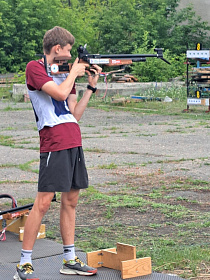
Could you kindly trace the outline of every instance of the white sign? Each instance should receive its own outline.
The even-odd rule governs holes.
[[[192,98],[188,98],[187,101],[187,105],[200,105],[209,106],[209,99],[205,98],[207,99],[200,99]]]
[[[201,103],[201,99],[187,99],[187,104],[190,105],[200,105]]]
[[[206,59],[208,60],[210,56],[210,51],[208,50],[199,50],[201,51],[193,50],[188,50],[187,53],[187,58],[197,58]]]

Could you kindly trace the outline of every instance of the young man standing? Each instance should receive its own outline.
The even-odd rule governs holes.
[[[98,79],[102,69],[96,65],[91,68],[92,75],[86,70],[89,65],[80,63],[77,57],[72,66],[71,71],[67,74],[50,75],[46,73],[45,66],[43,60],[33,61],[29,62],[26,68],[26,81],[29,94],[31,100],[35,115],[40,138],[40,165],[38,187],[38,192],[32,209],[26,222],[24,232],[20,263],[17,266],[17,270],[13,280],[38,279],[33,269],[31,257],[33,248],[40,226],[43,217],[49,208],[55,192],[61,192],[60,223],[60,228],[63,244],[63,264],[60,273],[65,274],[93,275],[97,273],[97,269],[89,267],[78,259],[75,255],[74,243],[75,227],[75,210],[77,203],[80,189],[88,188],[88,177],[85,165],[80,130],[78,123],[86,107],[93,92],[95,92]],[[74,38],[72,34],[63,28],[57,26],[46,32],[43,39],[43,49],[46,56],[47,64],[55,63],[55,58],[64,57],[71,59],[70,51],[74,43]],[[79,102],[77,102],[75,86],[75,79],[79,76],[83,76],[86,72],[88,75],[88,84],[87,89]]]

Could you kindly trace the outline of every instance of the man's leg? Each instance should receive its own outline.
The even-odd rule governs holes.
[[[37,235],[39,231],[41,222],[44,215],[45,215],[49,208],[54,195],[54,193],[52,192],[38,192],[32,209],[30,212],[25,224],[24,230],[24,234],[22,248],[24,250],[32,250],[37,237]]]
[[[31,260],[32,250],[37,237],[37,235],[39,231],[41,222],[43,217],[49,208],[51,202],[54,195],[54,193],[50,192],[51,193],[43,192],[38,192],[32,209],[26,221],[24,229],[24,234],[22,247],[20,264],[18,264],[16,268],[16,272],[13,278],[14,280],[29,279],[39,280],[39,278],[35,275]]]
[[[60,220],[60,228],[63,241],[64,248],[64,256],[67,256],[64,259],[62,268],[60,269],[60,273],[68,275],[76,274],[81,275],[92,275],[97,273],[97,269],[90,267],[84,263],[79,260],[76,256],[75,258],[74,247],[75,225],[75,218],[76,206],[78,201],[79,195],[79,190],[71,189],[71,191],[67,193],[62,193],[61,201]],[[74,256],[74,257],[67,257],[69,256]]]
[[[60,217],[60,229],[63,242],[63,246],[64,245],[74,244],[75,226],[76,208],[79,196],[79,190],[71,189],[70,192],[63,192],[61,196],[61,200]]]

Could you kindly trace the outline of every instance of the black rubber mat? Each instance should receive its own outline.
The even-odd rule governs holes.
[[[18,235],[8,232],[6,232],[6,241],[1,241],[0,244],[0,263],[14,263],[19,262],[22,244],[22,242],[19,242]],[[38,239],[35,244],[33,252],[33,259],[35,259],[47,257],[55,255],[62,254],[63,250],[63,246],[61,244],[45,239]]]
[[[63,275],[59,273],[62,263],[62,245],[52,241],[44,239],[39,239],[41,240],[37,240],[33,252],[33,265],[37,275],[42,280],[61,280],[65,279],[76,280],[85,279],[87,280],[87,276],[69,275]],[[22,243],[18,241],[18,236],[7,232],[7,241],[0,241],[0,280],[12,280],[15,273],[15,268],[17,262],[18,264],[20,257],[20,252]],[[102,267],[103,268],[98,268],[98,272],[97,275],[89,276],[88,279],[107,280],[121,279],[121,272],[119,271]],[[129,279],[138,280],[179,280],[183,279],[175,275],[170,275],[158,273],[153,273],[150,275],[132,278]],[[76,251],[77,256],[83,261],[86,262],[86,254],[77,248]]]

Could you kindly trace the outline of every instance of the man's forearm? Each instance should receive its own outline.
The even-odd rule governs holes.
[[[64,81],[59,85],[57,85],[54,81],[50,81],[46,83],[42,86],[42,90],[53,98],[58,101],[65,101],[68,97],[73,87],[75,80],[76,76],[74,73],[70,73],[66,80]]]
[[[61,91],[65,97],[64,100],[66,100],[73,87],[75,80],[77,76],[76,77],[75,73],[70,73],[66,79],[66,80],[62,82],[59,86],[61,90]]]
[[[68,99],[69,107],[72,114],[73,114],[77,121],[79,121],[83,114],[87,106],[89,101],[92,94],[92,90],[87,89],[83,95],[83,96],[80,100],[75,106],[76,107],[72,108],[71,99]]]

